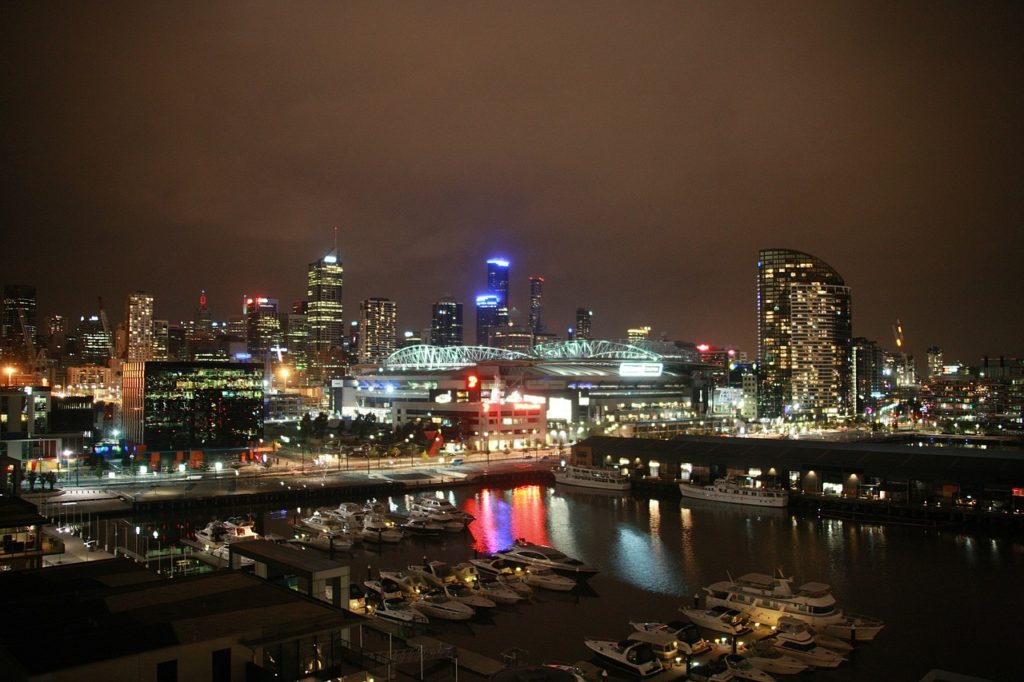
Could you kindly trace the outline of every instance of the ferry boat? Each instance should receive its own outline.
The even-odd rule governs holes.
[[[700,486],[685,482],[679,484],[680,492],[684,498],[708,500],[736,504],[766,507],[785,507],[788,503],[788,494],[784,489],[757,487],[729,478],[718,479],[711,485]]]
[[[586,467],[570,465],[554,467],[553,472],[556,483],[567,485],[605,490],[628,492],[631,488],[631,483],[627,470],[618,468],[600,467]]]
[[[743,611],[753,620],[771,626],[778,626],[780,618],[791,616],[812,625],[819,632],[849,640],[870,641],[885,627],[883,622],[877,619],[845,612],[837,607],[829,585],[823,583],[809,582],[793,590],[791,578],[777,577],[761,574],[751,573],[734,580],[720,581],[703,588],[708,606],[722,606]]]

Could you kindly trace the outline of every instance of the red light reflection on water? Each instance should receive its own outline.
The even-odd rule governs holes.
[[[493,489],[484,488],[473,498],[465,500],[464,509],[477,518],[469,526],[477,551],[491,553],[510,547],[518,537],[533,543],[549,545],[550,541],[547,532],[547,511],[541,486],[532,485],[517,487],[504,494]]]

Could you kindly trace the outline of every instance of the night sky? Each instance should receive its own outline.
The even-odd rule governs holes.
[[[359,299],[381,295],[398,301],[400,329],[426,326],[431,302],[448,293],[467,305],[467,339],[473,327],[472,296],[484,288],[486,257],[512,259],[512,303],[525,315],[528,275],[546,277],[545,321],[562,334],[578,306],[592,307],[596,336],[624,337],[626,327],[647,324],[672,338],[755,349],[755,270],[758,248],[783,247],[809,252],[832,264],[852,287],[854,332],[893,347],[890,324],[901,317],[912,353],[941,344],[948,358],[974,362],[983,354],[1024,355],[1024,78],[1024,3],[865,2],[213,3],[4,3],[0,8],[2,200],[0,204],[0,282],[38,285],[40,315],[93,313],[100,294],[116,321],[128,292],[140,288],[156,295],[156,318],[189,319],[202,286],[218,319],[239,312],[242,292],[278,297],[284,305],[304,297],[306,265],[331,249],[335,225],[346,270],[345,317],[357,317]]]

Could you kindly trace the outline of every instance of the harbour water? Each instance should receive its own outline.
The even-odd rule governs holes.
[[[788,679],[845,680],[917,680],[934,667],[995,680],[1019,679],[1019,655],[1015,648],[1024,632],[1020,617],[1024,606],[1024,542],[1018,537],[986,537],[913,526],[890,526],[797,515],[790,511],[740,507],[677,499],[647,499],[554,486],[528,485],[508,489],[466,488],[437,492],[476,517],[466,533],[445,535],[436,539],[408,538],[398,545],[358,549],[336,557],[351,563],[353,578],[360,581],[379,570],[399,569],[428,557],[455,564],[474,555],[508,547],[517,538],[554,546],[602,570],[583,588],[568,594],[536,591],[532,603],[502,608],[466,623],[432,622],[437,637],[496,659],[512,647],[524,650],[532,662],[590,659],[583,637],[621,638],[629,632],[629,620],[672,620],[709,583],[748,572],[772,573],[780,568],[798,584],[809,581],[829,582],[841,607],[885,620],[886,627],[875,641],[856,647],[850,662],[835,670],[820,670]],[[293,523],[311,509],[279,509],[262,512],[264,530],[290,536]],[[389,499],[394,508],[404,511],[412,495]],[[166,518],[141,521],[168,527]],[[189,522],[201,528],[207,519],[197,518]]]

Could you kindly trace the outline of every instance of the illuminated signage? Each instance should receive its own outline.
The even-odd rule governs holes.
[[[501,267],[505,268],[509,267],[510,263],[508,260],[500,258],[494,258],[487,261],[488,264],[492,264]]]
[[[337,257],[332,255],[328,255],[323,258],[323,261],[326,263],[332,264],[337,262]]]
[[[434,399],[436,403],[446,404],[452,402],[452,394],[449,392],[437,394]]]
[[[1024,497],[1024,488],[1012,488],[1012,496],[1017,497]]]
[[[624,362],[619,364],[619,376],[626,377],[656,377],[661,376],[663,369],[663,363],[645,362]]]

